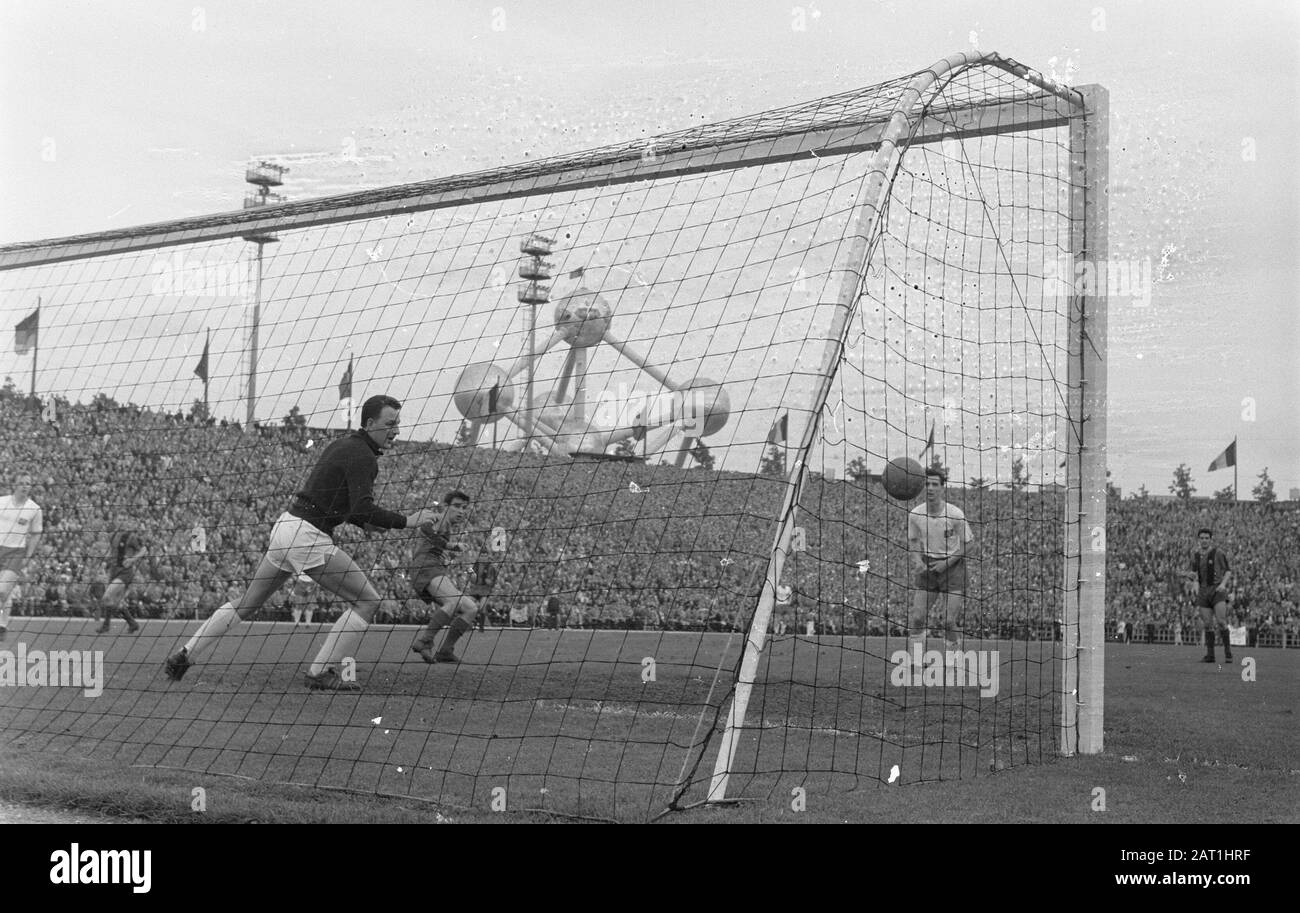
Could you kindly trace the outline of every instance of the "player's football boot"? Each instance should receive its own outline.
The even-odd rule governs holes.
[[[336,671],[331,668],[327,668],[317,675],[305,674],[305,678],[308,688],[312,690],[348,692],[361,692],[361,686],[356,682],[343,680]]]
[[[136,634],[141,630],[141,626],[137,623],[129,626],[127,630],[129,634]]]
[[[1202,658],[1201,663],[1216,663],[1216,658],[1212,655],[1207,655]]]
[[[453,652],[447,651],[440,651],[434,655],[434,660],[439,663],[447,663],[456,664],[460,662],[460,660]]]
[[[110,625],[108,622],[104,622],[96,629],[95,634],[105,634],[110,632]]]
[[[432,644],[422,642],[418,640],[412,644],[411,650],[416,653],[422,658],[424,662],[431,664],[439,662],[432,650]]]
[[[164,666],[164,672],[171,681],[180,681],[186,672],[193,664],[189,659],[187,650],[183,647],[167,657]]]

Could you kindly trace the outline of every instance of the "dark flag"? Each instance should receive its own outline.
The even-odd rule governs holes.
[[[572,279],[579,278],[583,275],[585,271],[585,267],[580,267],[573,270],[568,273],[568,278]]]
[[[350,357],[348,366],[339,383],[338,389],[340,401],[347,400],[351,400],[353,393],[353,359]]]
[[[778,419],[774,423],[767,438],[767,443],[774,445],[784,443],[788,437],[788,413],[785,413]]]
[[[24,355],[34,347],[37,343],[39,319],[39,306],[33,313],[16,325],[15,330],[15,352],[19,355]]]
[[[206,384],[209,379],[209,344],[206,340],[202,356],[193,373],[201,379]]]
[[[488,401],[488,415],[495,415],[497,412],[500,390],[500,381],[496,381],[489,392]]]
[[[1224,468],[1231,467],[1236,465],[1236,446],[1237,442],[1235,439],[1209,466],[1207,471],[1212,472]]]
[[[924,456],[927,451],[933,451],[934,444],[935,425],[933,421],[931,427],[926,445],[921,452],[920,456]]]

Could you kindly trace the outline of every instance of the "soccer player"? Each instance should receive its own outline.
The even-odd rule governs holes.
[[[497,566],[490,555],[480,550],[474,559],[471,581],[467,591],[468,595],[476,602],[478,609],[476,617],[478,629],[482,632],[488,612],[487,607],[488,601],[495,587],[499,573]]]
[[[1232,662],[1232,657],[1227,622],[1228,586],[1232,576],[1227,556],[1220,550],[1212,546],[1213,532],[1209,527],[1198,530],[1198,550],[1192,553],[1190,569],[1183,572],[1184,577],[1195,581],[1197,585],[1196,605],[1199,610],[1204,628],[1207,653],[1201,662],[1216,663],[1214,646],[1216,626],[1222,639],[1225,662]]]
[[[95,633],[104,634],[110,632],[110,619],[115,609],[127,623],[129,634],[137,633],[141,628],[123,601],[126,591],[133,581],[136,564],[147,555],[147,549],[139,534],[119,522],[119,526],[110,539],[107,573],[108,583],[100,599],[101,613],[101,624]]]
[[[10,615],[11,598],[29,563],[39,547],[43,532],[43,515],[41,507],[29,497],[34,478],[29,474],[21,473],[14,478],[11,495],[0,500],[0,643],[5,641]]]
[[[971,528],[960,508],[947,503],[945,497],[946,475],[939,469],[931,468],[926,470],[925,501],[910,511],[908,522],[908,539],[915,589],[909,621],[908,656],[914,656],[917,642],[923,654],[928,633],[927,620],[935,602],[943,601],[945,612],[945,649],[950,653],[959,649],[957,624],[962,613],[967,585],[966,555],[973,538]]]
[[[315,605],[315,595],[312,590],[313,578],[301,572],[295,579],[290,589],[288,599],[292,618],[295,625],[301,623],[312,624]]]
[[[168,678],[179,681],[196,660],[234,626],[254,615],[289,577],[304,572],[326,590],[353,604],[341,612],[305,677],[312,690],[359,691],[359,683],[344,679],[337,670],[342,661],[353,656],[381,601],[378,593],[354,560],[334,544],[332,534],[345,521],[372,531],[418,526],[434,514],[424,508],[408,516],[381,508],[374,502],[373,484],[378,472],[378,456],[398,438],[401,404],[392,397],[381,395],[367,399],[361,408],[360,429],[326,447],[287,511],[280,516],[271,530],[268,548],[246,592],[235,602],[227,602],[215,611],[183,647],[169,655],[164,668]]]
[[[416,547],[413,568],[412,583],[421,599],[432,606],[429,622],[410,647],[427,663],[458,663],[453,647],[462,635],[472,629],[479,608],[474,599],[462,594],[452,581],[448,567],[451,554],[461,547],[451,541],[452,531],[465,517],[471,499],[463,492],[453,491],[445,494],[443,510],[438,519],[420,525],[419,532],[423,538]],[[434,654],[433,645],[438,632],[445,627],[449,628],[441,648]]]

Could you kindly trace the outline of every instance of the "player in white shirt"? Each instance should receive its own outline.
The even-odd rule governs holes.
[[[15,477],[11,495],[0,500],[0,643],[5,640],[10,614],[11,598],[39,546],[43,531],[42,510],[29,496],[33,481],[32,475],[23,473]]]
[[[942,471],[932,468],[926,471],[925,501],[910,512],[908,520],[908,542],[915,589],[909,621],[908,654],[912,657],[917,641],[923,653],[928,632],[927,619],[936,602],[943,600],[945,649],[952,652],[959,649],[957,626],[962,613],[967,585],[966,555],[974,536],[961,508],[947,503],[945,497],[946,477]]]

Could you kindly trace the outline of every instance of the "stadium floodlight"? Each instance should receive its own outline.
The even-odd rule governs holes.
[[[179,303],[157,298],[157,250],[183,250],[188,261],[229,260],[244,238],[279,237],[277,268],[256,297],[274,303],[274,345],[262,353],[264,415],[333,410],[337,363],[349,342],[368,365],[367,390],[401,399],[403,432],[421,443],[385,456],[380,483],[388,498],[426,505],[455,488],[471,494],[479,549],[500,571],[492,601],[501,626],[471,635],[456,669],[407,662],[412,633],[400,624],[367,631],[358,677],[406,720],[383,736],[327,709],[271,724],[252,709],[262,694],[285,700],[284,660],[310,645],[248,637],[210,662],[239,668],[239,699],[214,712],[201,677],[161,703],[147,674],[120,678],[126,699],[73,709],[94,741],[133,761],[468,804],[500,786],[524,809],[639,820],[671,809],[813,789],[965,777],[1102,749],[1106,413],[1106,283],[1089,280],[1107,260],[1107,90],[1064,86],[997,54],[965,53],[873,86],[676,133],[470,174],[154,225],[0,248],[0,283],[7,298],[46,301],[41,374],[70,400],[106,395],[161,409],[190,381],[195,333],[212,325],[214,342],[240,324],[240,303],[198,291]],[[211,558],[235,575],[252,573],[239,542],[264,534],[309,465],[304,454],[204,426],[146,439],[176,461],[174,474],[140,474],[170,499],[157,536],[190,536],[189,510],[215,515],[227,551]],[[945,607],[958,604],[959,650],[908,653],[913,597],[939,589],[911,566],[912,509],[881,486],[882,467],[901,457],[946,468],[948,497],[972,528],[964,602],[938,592],[926,625],[937,631]],[[353,544],[385,601],[418,612],[403,576],[405,546],[391,538]],[[63,728],[35,715],[16,717],[28,739],[65,737]],[[133,484],[128,451],[101,482],[110,489]],[[235,415],[243,391],[214,389],[213,413]],[[478,444],[482,424],[503,428],[501,447]],[[582,613],[585,631],[559,631],[568,612]],[[468,420],[473,446],[449,446]]]
[[[278,242],[279,238],[272,232],[264,230],[255,230],[242,236],[244,240],[256,245],[254,291],[249,340],[246,420],[245,429],[251,432],[255,423],[257,392],[257,370],[261,303],[263,279],[263,251],[266,244]],[[244,196],[244,209],[255,209],[284,203],[287,199],[282,195],[271,193],[269,188],[281,186],[283,176],[289,170],[286,166],[260,161],[246,169],[245,181],[257,188]]]

